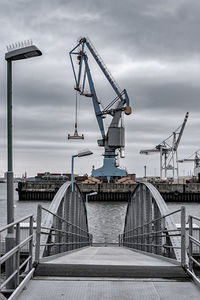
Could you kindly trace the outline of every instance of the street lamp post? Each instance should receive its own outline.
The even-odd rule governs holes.
[[[72,155],[71,170],[71,187],[73,193],[74,190],[74,158],[77,157],[81,157],[91,155],[93,154],[93,152],[89,150],[84,150],[78,153],[79,154]]]
[[[71,187],[72,193],[74,190],[74,158],[78,156],[79,155],[72,155],[71,171]]]
[[[14,198],[13,167],[13,148],[12,143],[13,145],[12,130],[13,126],[12,121],[12,61],[20,60],[42,55],[42,53],[36,46],[32,45],[32,41],[26,41],[25,43],[21,43],[13,45],[7,47],[8,52],[5,55],[5,59],[7,62],[7,161],[8,166],[7,173],[7,224],[14,222]],[[9,227],[8,232],[6,238],[6,251],[11,250],[15,244],[14,227]],[[7,278],[12,274],[14,266],[14,262],[11,258],[6,265],[6,276]],[[13,288],[15,285],[14,281],[10,281],[7,285],[7,288]]]
[[[86,213],[88,210],[88,197],[93,195],[97,195],[97,192],[92,192],[88,194],[86,194],[86,203],[85,201],[86,207]]]

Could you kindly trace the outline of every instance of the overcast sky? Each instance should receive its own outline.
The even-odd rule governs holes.
[[[126,135],[126,158],[120,160],[120,165],[126,167],[129,173],[135,173],[139,176],[144,174],[144,165],[147,165],[147,175],[159,175],[159,156],[155,154],[150,156],[139,155],[139,150],[145,148],[153,148],[171,134],[183,121],[186,111],[191,112],[179,148],[179,158],[185,158],[200,148],[199,140],[200,128],[200,41],[199,37],[200,19],[200,0],[111,0],[86,0],[82,1],[58,0],[41,1],[17,0],[0,0],[0,130],[0,176],[7,169],[6,140],[6,63],[4,59],[7,44],[30,39],[43,51],[43,56],[13,63],[13,110],[14,132],[14,171],[18,176],[26,171],[30,176],[43,171],[58,172],[69,172],[71,167],[71,155],[84,148],[89,148],[94,152],[93,156],[75,159],[75,173],[90,174],[93,164],[96,168],[102,165],[102,149],[97,146],[97,140],[100,135],[90,98],[79,97],[79,116],[78,121],[79,133],[85,135],[85,141],[66,140],[68,133],[72,134],[74,130],[74,120],[75,102],[74,81],[68,53],[76,44],[79,36],[88,36],[100,54],[107,66],[122,89],[126,88],[130,98],[133,114],[125,117]],[[112,99],[112,94],[105,79],[90,58],[91,70],[98,95],[107,103]],[[186,174],[193,169],[193,165],[189,163],[181,166],[181,175]]]

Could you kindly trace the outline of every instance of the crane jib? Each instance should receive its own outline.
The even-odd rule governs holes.
[[[124,146],[124,125],[119,123],[123,112],[129,116],[131,113],[131,108],[129,105],[129,98],[126,89],[122,90],[120,88],[95,48],[89,39],[84,37],[79,39],[78,44],[69,52],[75,81],[75,88],[79,93],[79,94],[87,97],[91,97],[96,118],[101,133],[102,139],[98,141],[99,146],[103,146],[105,150],[104,157],[104,164],[102,168],[93,171],[93,175],[98,177],[99,176],[107,177],[108,182],[113,177],[118,177],[125,176],[126,172],[116,167],[116,150],[120,151],[123,158]],[[100,100],[98,99],[89,64],[87,54],[85,50],[87,48],[101,70],[117,96],[104,108]],[[112,117],[112,119],[107,131],[105,133],[104,125],[104,119],[107,113]],[[76,56],[78,64],[74,64],[73,57]],[[86,82],[88,84],[90,91],[86,91]],[[103,108],[101,110],[100,104]]]

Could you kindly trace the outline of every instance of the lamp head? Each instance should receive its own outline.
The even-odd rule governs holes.
[[[13,44],[8,46],[7,48],[8,52],[5,55],[5,60],[9,61],[10,60],[12,61],[25,59],[33,57],[42,55],[42,53],[36,46],[32,44],[32,43],[31,39],[30,41],[26,41]]]
[[[88,194],[88,196],[97,195],[99,193],[95,192],[91,192],[93,193]]]
[[[89,150],[84,150],[80,152],[76,155],[79,157],[81,157],[91,155],[93,154],[93,152]]]

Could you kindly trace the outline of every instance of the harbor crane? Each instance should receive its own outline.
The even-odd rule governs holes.
[[[178,170],[178,154],[177,152],[180,142],[189,114],[187,111],[183,123],[167,138],[158,145],[154,147],[156,148],[150,149],[140,150],[140,154],[145,154],[147,155],[155,153],[160,153],[160,178],[163,179],[163,170],[164,172],[164,179],[168,178],[167,177],[167,171],[172,171],[173,178],[174,180],[175,174],[176,171],[177,179],[179,175]]]
[[[200,172],[200,153],[199,155],[200,150],[196,151],[191,155],[188,158],[184,159],[178,160],[179,163],[189,162],[193,162],[194,164],[194,175],[197,176],[198,176],[198,175]],[[194,156],[192,159],[193,154]]]
[[[127,176],[127,172],[117,167],[116,157],[118,156],[117,151],[120,153],[120,157],[124,157],[125,137],[125,129],[122,123],[122,115],[123,111],[127,115],[131,115],[131,108],[129,105],[129,98],[126,89],[121,90],[104,63],[102,59],[88,37],[83,37],[78,40],[78,44],[69,52],[75,81],[75,85],[74,89],[79,92],[80,96],[91,97],[95,114],[102,138],[97,141],[99,146],[104,148],[104,157],[103,166],[100,168],[92,170],[92,176],[109,182],[111,180]],[[104,108],[97,95],[89,64],[88,56],[86,52],[86,48],[88,50],[110,84],[116,95],[117,96]],[[107,131],[105,133],[104,118],[108,115],[110,115],[112,119]],[[74,60],[75,55],[79,66],[76,67]],[[86,91],[86,82],[89,86],[90,92]]]

